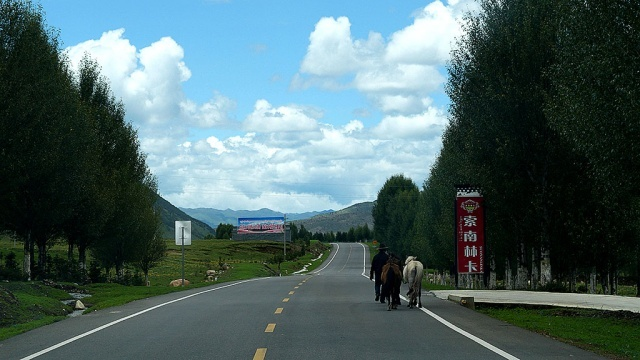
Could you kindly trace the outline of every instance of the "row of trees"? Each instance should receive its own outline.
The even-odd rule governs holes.
[[[125,121],[125,110],[122,103],[114,99],[108,81],[101,76],[96,62],[85,56],[76,72],[71,71],[68,61],[60,50],[56,32],[45,25],[42,10],[28,1],[0,0],[0,229],[8,232],[24,243],[24,277],[28,279],[45,271],[47,249],[55,243],[64,241],[68,246],[70,260],[78,249],[78,266],[85,270],[88,250],[104,269],[116,268],[116,274],[121,275],[125,265],[135,265],[146,274],[151,266],[164,255],[165,245],[160,236],[159,218],[154,207],[157,197],[157,184],[146,164],[145,155],[141,152],[135,129]],[[38,264],[33,263],[35,248],[38,253]]]
[[[450,269],[453,262],[453,203],[457,184],[473,184],[481,188],[486,202],[488,262],[500,278],[514,272],[517,288],[544,285],[549,279],[541,278],[540,268],[550,267],[553,280],[567,280],[573,286],[577,279],[597,275],[606,292],[615,293],[619,275],[640,280],[640,197],[637,189],[640,184],[640,58],[637,45],[640,41],[640,2],[626,0],[482,0],[482,12],[466,16],[464,35],[458,39],[448,66],[449,79],[445,89],[451,100],[450,119],[443,136],[443,147],[421,191],[404,176],[393,176],[379,192],[374,212],[376,238],[398,246],[404,252],[420,253],[435,268]]]
[[[366,224],[351,228],[346,232],[329,232],[325,233],[319,232],[311,233],[301,223],[300,228],[293,222],[288,225],[291,233],[291,241],[301,240],[309,245],[311,238],[323,242],[360,242],[372,239],[372,232]],[[235,225],[230,224],[221,224],[217,225],[215,239],[231,239]],[[204,239],[212,239],[214,236],[209,236]]]
[[[292,234],[292,240],[301,239],[305,240],[308,243],[312,239],[318,240],[322,242],[362,242],[372,239],[372,233],[367,224],[356,226],[358,227],[351,227],[347,232],[329,232],[325,233],[319,232],[312,233],[305,228],[302,224],[299,230],[295,224],[291,222],[290,227]]]

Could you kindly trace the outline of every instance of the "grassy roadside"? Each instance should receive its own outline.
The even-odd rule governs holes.
[[[149,274],[149,286],[126,286],[113,283],[99,283],[82,286],[75,284],[61,284],[45,285],[42,281],[24,282],[0,282],[0,341],[28,331],[66,318],[73,310],[70,306],[63,304],[61,300],[71,300],[70,292],[79,292],[92,295],[81,300],[89,307],[85,312],[89,312],[120,305],[136,300],[188,289],[253,278],[291,274],[304,268],[308,271],[314,270],[328,257],[330,246],[313,240],[305,255],[294,260],[281,263],[280,267],[266,263],[283,253],[283,244],[263,241],[243,242],[212,240],[193,241],[191,246],[185,247],[184,274],[190,285],[186,287],[170,287],[169,283],[173,280],[181,278],[182,268],[182,248],[168,242],[168,256],[155,268]],[[0,251],[8,251],[21,252],[19,245],[15,245],[9,240],[0,238]],[[52,247],[50,254],[66,254],[64,248]],[[211,279],[207,278],[207,270],[216,270],[216,276]]]
[[[536,307],[493,306],[486,304],[476,305],[476,311],[517,326],[558,340],[613,359],[640,359],[640,314],[623,311],[606,311],[587,309]]]

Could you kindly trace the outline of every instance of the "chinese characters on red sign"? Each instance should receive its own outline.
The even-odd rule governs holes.
[[[484,235],[484,221],[483,198],[480,196],[458,196],[456,199],[456,230],[457,272],[460,274],[475,274],[484,273],[484,254],[485,250]]]

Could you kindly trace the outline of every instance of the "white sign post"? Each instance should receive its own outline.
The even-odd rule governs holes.
[[[185,245],[191,245],[191,221],[175,221],[175,237],[176,245],[182,245],[182,285],[184,288],[184,281],[185,277],[184,272],[185,255],[184,248]]]

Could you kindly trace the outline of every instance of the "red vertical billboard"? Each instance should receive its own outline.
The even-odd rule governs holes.
[[[468,193],[458,193],[456,200],[456,238],[457,270],[458,274],[479,274],[484,273],[485,241],[484,236],[484,217],[483,198],[478,192],[470,192]]]

